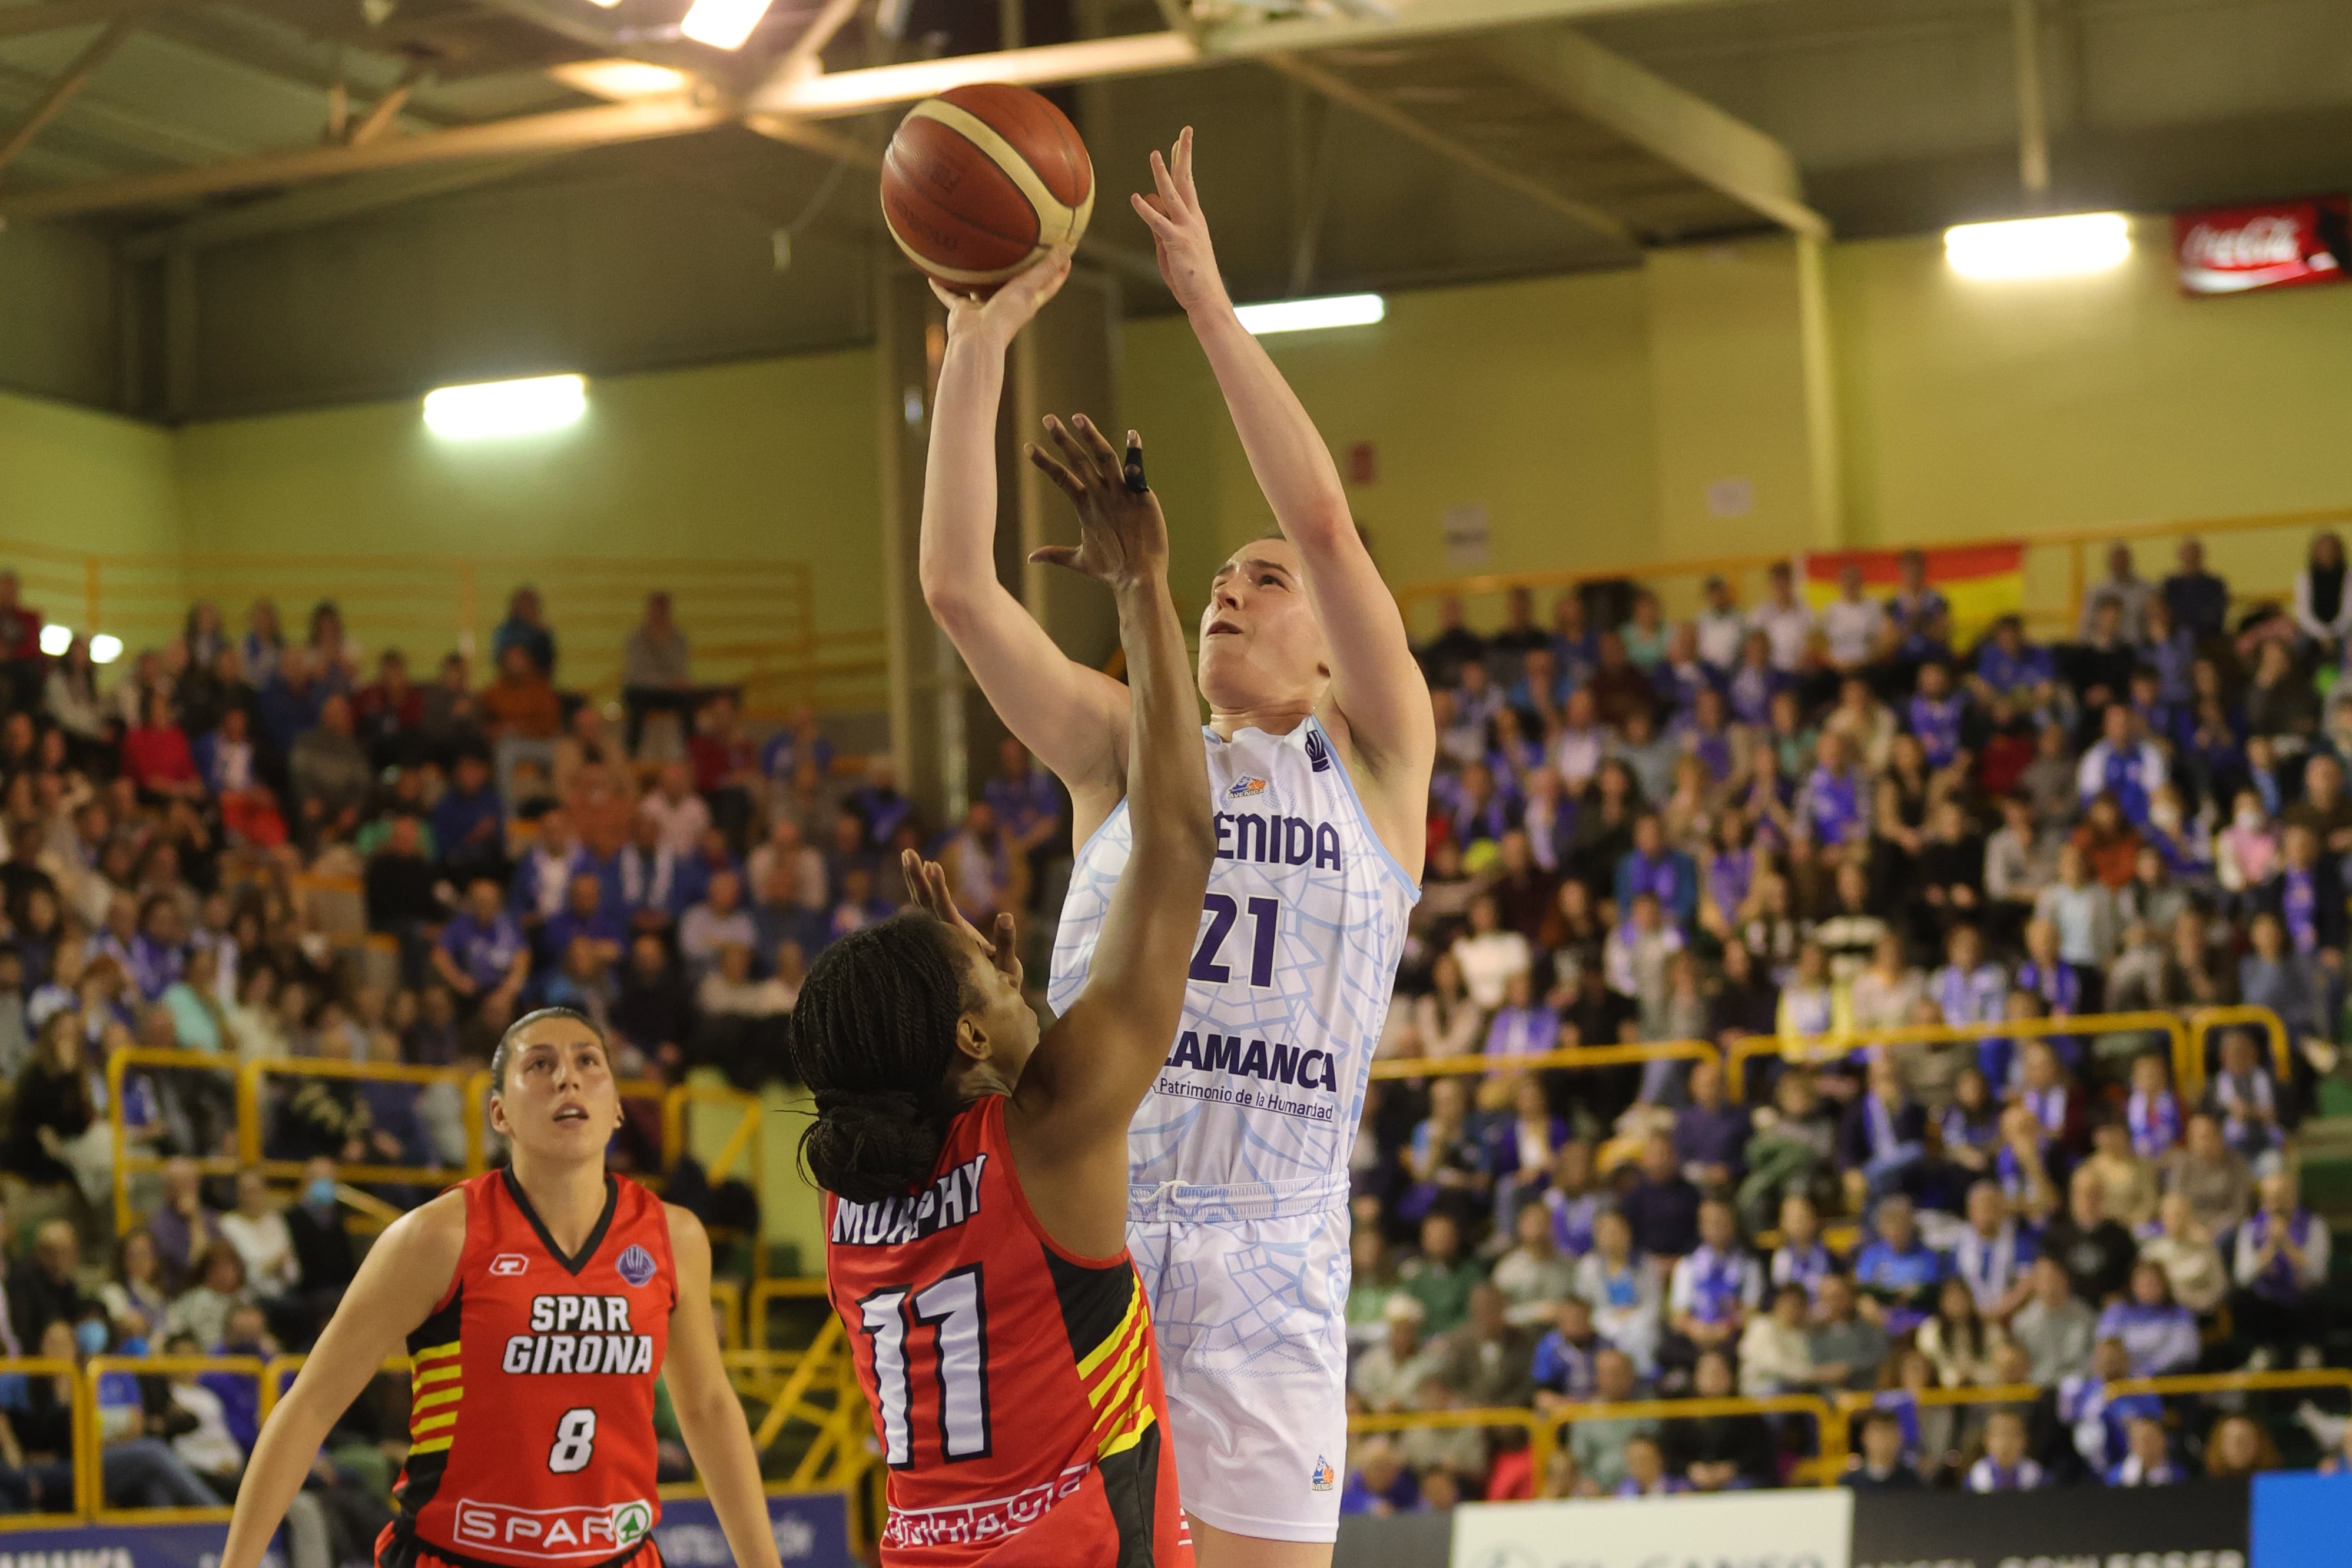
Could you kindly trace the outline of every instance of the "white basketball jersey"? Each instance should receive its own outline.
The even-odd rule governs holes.
[[[1312,719],[1284,737],[1246,728],[1228,741],[1206,735],[1217,846],[1181,1027],[1160,1075],[1129,1127],[1130,1184],[1190,1218],[1243,1219],[1343,1208],[1348,1192],[1348,1159],[1363,1107],[1370,1062],[1381,1031],[1417,887],[1375,834],[1330,737]],[[1124,800],[1077,854],[1055,949],[1049,1000],[1065,1010],[1083,986],[1111,894],[1130,854],[1132,824]]]

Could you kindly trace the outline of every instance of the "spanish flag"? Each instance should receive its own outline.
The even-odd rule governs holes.
[[[1984,633],[2003,616],[2021,612],[2024,600],[2023,543],[2003,542],[1924,549],[1927,582],[1943,594],[1950,605],[1953,646],[1964,647]],[[1809,553],[1802,559],[1802,590],[1806,601],[1817,612],[1840,597],[1843,573],[1849,563],[1860,566],[1867,597],[1884,601],[1900,586],[1899,561],[1906,551],[1899,549]]]

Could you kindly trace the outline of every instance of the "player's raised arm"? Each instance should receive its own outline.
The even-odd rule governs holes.
[[[240,1486],[221,1562],[223,1568],[259,1568],[265,1552],[333,1426],[391,1355],[401,1351],[407,1335],[424,1322],[454,1280],[466,1240],[466,1198],[462,1192],[446,1193],[395,1221],[372,1248],[285,1397],[278,1402],[263,1426]]]
[[[776,1568],[780,1561],[767,1511],[757,1456],[740,1404],[728,1380],[710,1312],[710,1244],[700,1221],[684,1208],[665,1205],[679,1295],[672,1316],[664,1373],[678,1427],[739,1568]]]
[[[927,604],[1012,732],[1071,789],[1083,836],[1117,804],[1122,786],[1126,694],[1116,681],[1070,660],[997,578],[994,552],[998,489],[994,443],[1006,359],[1012,340],[1066,277],[1070,261],[1066,252],[1055,255],[1009,282],[984,304],[932,287],[949,310],[948,341],[933,410],[920,533],[919,576]]]
[[[1434,724],[1425,684],[1411,653],[1402,617],[1355,528],[1336,467],[1314,423],[1261,345],[1244,329],[1223,284],[1193,175],[1193,132],[1187,127],[1168,159],[1151,154],[1155,192],[1131,200],[1152,232],[1163,277],[1185,311],[1213,369],[1257,481],[1282,531],[1304,558],[1307,591],[1325,631],[1331,654],[1332,698],[1380,793],[1421,807],[1435,749]]]
[[[1074,430],[1048,422],[1060,460],[1031,448],[1031,456],[1070,497],[1079,513],[1081,544],[1039,551],[1036,556],[1105,582],[1114,592],[1131,692],[1129,716],[1130,855],[1111,898],[1085,988],[1042,1040],[1013,1095],[1006,1122],[1034,1207],[1057,1239],[1098,1255],[1116,1252],[1123,1242],[1127,1125],[1162,1063],[1181,1014],[1189,964],[1214,850],[1203,742],[1191,667],[1167,578],[1167,528],[1156,497],[1143,486],[1139,444],[1131,434],[1125,460],[1083,415]]]

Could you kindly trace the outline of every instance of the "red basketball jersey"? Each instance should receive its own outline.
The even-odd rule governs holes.
[[[448,1293],[408,1342],[413,1371],[411,1447],[395,1494],[398,1515],[377,1546],[383,1568],[414,1568],[423,1557],[486,1568],[596,1568],[630,1558],[644,1547],[660,1513],[653,1410],[677,1285],[666,1215],[659,1198],[637,1184],[608,1175],[604,1212],[576,1257],[562,1256],[509,1172],[497,1170],[466,1182],[467,1228],[462,1258]]]
[[[829,1291],[850,1343],[889,1472],[881,1560],[889,1568],[1191,1568],[1192,1552],[1178,1497],[1160,1370],[1145,1294],[1127,1252],[1095,1260],[1073,1255],[1049,1239],[1027,1205],[1006,1144],[1003,1097],[988,1096],[955,1117],[929,1183],[905,1197],[867,1205],[827,1197]]]

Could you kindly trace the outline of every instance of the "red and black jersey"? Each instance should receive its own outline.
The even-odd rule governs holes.
[[[382,1568],[416,1568],[433,1558],[466,1568],[598,1568],[625,1562],[645,1549],[660,1511],[653,1406],[678,1288],[667,1218],[660,1199],[637,1184],[607,1175],[605,1209],[577,1256],[562,1255],[511,1174],[501,1169],[465,1182],[466,1236],[460,1262],[447,1294],[408,1341],[413,1380],[410,1451],[394,1494],[398,1513],[377,1544]]]
[[[1146,1296],[1127,1253],[1097,1260],[1073,1255],[1050,1239],[1028,1207],[1011,1159],[1001,1096],[988,1096],[955,1117],[929,1183],[904,1197],[865,1205],[827,1197],[829,1295],[845,1325],[889,1472],[881,1560],[887,1568],[1190,1568],[1192,1552],[1178,1498],[1160,1364]]]

